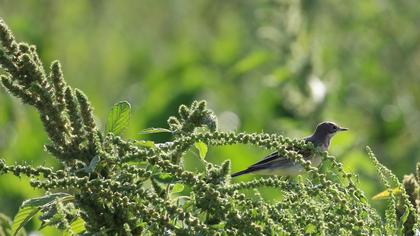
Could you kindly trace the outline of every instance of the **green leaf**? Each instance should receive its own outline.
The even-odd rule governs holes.
[[[176,183],[173,187],[171,192],[174,194],[175,193],[179,193],[183,191],[184,189],[184,185],[179,183]]]
[[[400,218],[401,225],[405,225],[404,224],[407,220],[410,213],[410,211],[409,207],[405,206],[405,210],[404,213]]]
[[[71,232],[67,231],[64,232],[63,236],[68,236],[76,234],[78,235],[86,231],[85,224],[85,222],[80,216],[73,221],[71,222],[70,227]]]
[[[379,200],[388,199],[391,195],[391,191],[393,194],[394,195],[400,195],[401,193],[401,189],[398,187],[392,189],[388,189],[384,191],[379,193],[372,197],[372,200]]]
[[[186,201],[182,206],[183,209],[186,210],[192,209],[194,207],[194,203],[191,201]]]
[[[204,160],[206,156],[208,149],[207,145],[201,141],[197,142],[194,145],[197,149],[199,152],[199,154],[200,158]]]
[[[308,224],[305,229],[305,233],[308,234],[312,234],[317,232],[316,230],[316,226],[312,224]]]
[[[172,133],[172,131],[168,129],[162,128],[148,128],[143,130],[139,133],[142,134],[147,134],[160,133],[167,132]]]
[[[100,156],[95,156],[91,161],[87,167],[86,171],[87,173],[91,173],[95,171],[97,165],[100,161],[101,160]]]
[[[152,141],[141,140],[137,140],[136,143],[137,145],[145,147],[154,148],[156,147],[154,142]]]
[[[108,133],[112,133],[116,135],[120,135],[124,129],[128,126],[130,118],[131,109],[131,105],[126,101],[122,101],[115,104],[114,105],[107,118],[106,131]]]
[[[12,227],[12,234],[15,236],[24,225],[31,220],[33,216],[37,213],[38,213],[39,209],[36,207],[21,207],[18,212],[14,219]]]
[[[3,236],[11,236],[12,234],[12,220],[7,216],[1,213],[0,214],[0,235]],[[25,231],[23,230],[21,230],[17,235],[21,236],[25,236],[27,235]]]
[[[221,230],[225,228],[226,222],[224,221],[221,222],[217,224],[214,224],[210,226],[212,229]]]
[[[40,209],[44,206],[49,204],[57,199],[72,196],[66,193],[55,193],[53,194],[47,195],[39,198],[35,198],[24,201],[21,206],[17,214],[15,215],[12,226],[12,234],[16,236],[19,231],[26,223],[30,221],[35,214],[39,212]]]
[[[33,198],[25,201],[22,203],[21,207],[40,207],[48,204],[52,202],[57,199],[62,198],[68,198],[72,199],[72,195],[71,195],[67,193],[54,193],[52,194],[37,198]]]
[[[80,169],[77,171],[80,172],[82,171],[85,172],[89,174],[93,173],[96,169],[97,164],[99,163],[101,159],[100,156],[95,156],[90,162],[88,166]]]
[[[174,181],[174,177],[171,174],[167,173],[160,173],[162,174],[154,175],[153,178],[159,182],[164,183],[172,183]]]

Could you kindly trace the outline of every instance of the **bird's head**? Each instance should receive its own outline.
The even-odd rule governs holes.
[[[337,132],[349,130],[347,128],[343,128],[332,122],[327,121],[319,124],[316,129],[314,135],[320,137],[328,137],[330,138],[336,134]]]

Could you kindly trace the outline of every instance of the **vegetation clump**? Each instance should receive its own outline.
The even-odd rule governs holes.
[[[71,235],[83,234],[116,235],[298,235],[306,234],[333,235],[396,235],[411,234],[418,230],[418,218],[414,203],[418,204],[418,183],[410,179],[402,183],[386,168],[379,163],[369,148],[368,153],[387,189],[398,188],[399,194],[390,194],[389,205],[384,218],[369,204],[365,195],[358,187],[354,175],[344,171],[343,166],[336,158],[301,141],[274,134],[217,132],[217,118],[204,101],[194,102],[189,106],[180,105],[177,116],[168,118],[168,129],[150,129],[146,132],[171,132],[173,137],[172,142],[160,143],[138,140],[125,140],[118,136],[128,119],[129,105],[124,102],[115,105],[105,133],[101,132],[95,122],[90,102],[83,92],[70,86],[65,82],[60,63],[53,61],[49,69],[45,69],[36,51],[35,46],[17,42],[4,22],[0,20],[0,65],[4,72],[1,76],[1,83],[7,92],[37,109],[50,141],[44,148],[61,162],[63,168],[53,169],[45,166],[9,165],[4,160],[0,160],[0,174],[10,173],[17,176],[28,176],[33,187],[46,190],[46,196],[25,201],[11,224],[8,220],[2,220],[0,231],[8,235],[16,234],[36,213],[41,212],[42,227],[53,226]],[[273,176],[240,183],[230,183],[230,164],[228,160],[219,165],[206,162],[205,172],[197,174],[183,168],[182,160],[188,150],[196,146],[204,153],[208,146],[243,144],[277,151],[303,165],[308,173],[308,178],[293,181]],[[323,162],[328,168],[314,168],[290,147],[303,148],[323,156]],[[257,191],[261,187],[268,187],[278,190],[282,200],[275,203],[266,202]],[[245,194],[247,189],[254,190],[251,194]]]

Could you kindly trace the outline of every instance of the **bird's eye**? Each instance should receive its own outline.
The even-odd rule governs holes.
[[[335,131],[339,128],[336,126],[334,126],[332,127],[333,131]]]

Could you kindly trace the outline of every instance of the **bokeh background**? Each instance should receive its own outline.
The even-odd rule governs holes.
[[[18,40],[35,44],[47,68],[54,58],[61,61],[67,82],[72,86],[82,89],[89,97],[95,109],[97,121],[102,125],[112,105],[121,100],[130,101],[133,109],[131,124],[124,134],[126,138],[153,140],[159,142],[171,139],[166,135],[139,136],[138,131],[150,127],[166,127],[166,118],[176,114],[179,104],[189,104],[196,99],[205,99],[218,116],[220,130],[278,133],[297,138],[309,135],[317,123],[324,120],[332,120],[352,130],[334,137],[331,153],[344,163],[346,169],[359,174],[359,184],[369,198],[383,189],[365,152],[365,146],[370,145],[382,162],[400,178],[413,171],[420,155],[420,44],[420,4],[415,1],[367,0],[354,1],[278,0],[234,1],[206,0],[137,1],[63,0],[0,0],[0,14],[14,32]],[[43,150],[43,144],[48,142],[35,110],[21,104],[2,90],[0,94],[0,157],[6,159],[8,163],[27,163],[59,167],[58,163]],[[30,187],[27,180],[6,175],[0,177],[0,211],[12,217],[24,199],[41,196],[41,192]],[[237,171],[260,159],[267,151],[241,145],[210,149],[206,160],[217,163],[229,158],[232,162],[232,170]],[[184,160],[186,167],[200,172],[204,166],[193,149]],[[276,191],[264,188],[263,195],[268,199],[276,199]],[[41,232],[47,235],[57,233],[47,228]],[[244,176],[234,181],[244,181],[255,176]],[[381,208],[381,202],[373,202],[376,207]],[[29,228],[37,227],[35,222]]]

